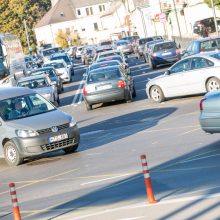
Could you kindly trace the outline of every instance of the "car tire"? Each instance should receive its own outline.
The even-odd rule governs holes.
[[[63,151],[67,154],[72,153],[76,151],[78,147],[78,143],[77,145],[74,145],[63,149]]]
[[[149,62],[150,66],[152,69],[156,69],[156,65],[152,63],[154,62],[150,59]]]
[[[19,152],[17,147],[15,143],[13,141],[9,141],[4,144],[4,154],[5,160],[9,166],[16,166],[20,165],[23,161],[23,159]]]
[[[133,91],[132,96],[134,99],[136,96],[136,91],[135,87],[133,87]]]
[[[215,91],[220,89],[220,80],[215,77],[213,77],[209,79],[206,84],[206,88],[207,92]]]
[[[92,109],[92,105],[88,104],[85,100],[85,103],[87,111],[93,110]]]
[[[156,102],[160,103],[164,101],[165,101],[165,99],[162,89],[158,86],[154,86],[152,87],[151,87],[150,91],[150,95],[151,99],[152,99]]]
[[[129,90],[126,95],[125,101],[128,103],[132,102],[132,94],[130,90]]]

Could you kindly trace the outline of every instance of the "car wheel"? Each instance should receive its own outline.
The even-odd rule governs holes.
[[[85,100],[86,109],[89,111],[92,110],[92,105],[88,104]]]
[[[77,145],[71,146],[63,149],[66,154],[68,154],[76,151],[78,147],[78,143]]]
[[[136,90],[134,86],[133,89],[132,97],[136,97]]]
[[[150,61],[150,66],[152,69],[156,69],[156,66],[150,58],[149,63]]]
[[[132,94],[130,90],[127,92],[126,98],[125,99],[127,103],[133,102],[132,101]]]
[[[206,86],[207,92],[219,90],[220,88],[220,80],[214,77],[211,78],[207,81]]]
[[[9,141],[5,143],[4,148],[4,156],[6,161],[9,166],[17,166],[23,162],[23,159],[19,153],[19,152],[16,145],[11,141]]]
[[[159,103],[164,101],[165,99],[163,92],[159,86],[153,86],[150,90],[150,96],[154,101],[159,102]]]

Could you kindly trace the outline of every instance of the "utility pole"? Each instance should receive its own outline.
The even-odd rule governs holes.
[[[175,0],[173,0],[174,9],[177,22],[179,33],[180,39],[182,42],[182,36],[179,23],[177,12],[176,7]]]
[[[213,13],[214,20],[216,32],[217,36],[219,36],[218,26],[216,18],[216,15],[215,8],[213,0],[211,0],[211,2]]]
[[[146,24],[144,16],[144,12],[142,11],[142,7],[140,7],[136,6],[136,8],[140,11],[141,15],[142,23],[143,25],[145,38],[148,36]]]
[[[28,47],[29,54],[31,54],[32,50],[31,50],[29,36],[27,26],[25,18],[23,21],[25,30],[26,36]]]

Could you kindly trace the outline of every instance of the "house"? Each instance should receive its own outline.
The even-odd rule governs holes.
[[[37,24],[34,29],[38,45],[39,46],[43,44],[51,44],[54,46],[58,46],[56,40],[57,35],[62,32],[66,34],[67,39],[69,43],[72,38],[81,38],[82,43],[86,43],[90,44],[93,43],[97,43],[109,36],[107,34],[104,30],[100,19],[100,15],[109,8],[109,1],[107,0],[52,0],[52,6],[53,6],[50,10]]]

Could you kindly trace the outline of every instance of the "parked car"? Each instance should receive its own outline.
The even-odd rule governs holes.
[[[46,99],[51,102],[56,106],[58,106],[60,102],[59,96],[58,93],[57,88],[51,84],[51,82],[48,76],[46,75],[38,75],[36,76],[31,76],[22,78],[18,81],[17,86],[20,87],[26,87],[32,89],[43,96]]]
[[[31,76],[38,75],[42,75],[46,74],[50,78],[52,85],[55,85],[57,87],[58,93],[62,93],[63,89],[64,91],[63,84],[63,83],[59,76],[59,75],[56,70],[52,67],[45,67],[47,68],[42,68],[35,70],[31,71],[29,75]]]
[[[86,80],[83,90],[83,95],[87,111],[88,110],[92,110],[92,105],[100,103],[104,103],[109,102],[120,100],[125,100],[131,103],[132,97],[136,96],[136,93],[134,85],[133,78],[129,75],[127,73],[124,68],[120,68],[120,66],[111,66],[109,67],[105,67],[90,71]]]
[[[173,41],[165,41],[159,43],[153,44],[152,48],[149,53],[148,58],[149,56],[149,64],[152,69],[154,69],[159,65],[167,64],[171,64],[176,62],[181,59],[181,57],[179,49],[177,47],[175,42]]]
[[[202,38],[193,40],[189,45],[186,50],[185,49],[182,53],[183,58],[184,57],[200,53],[204,53],[205,52],[219,50],[220,48],[220,37],[205,37],[207,38]]]
[[[80,59],[81,58],[81,54],[83,47],[84,46],[78,46],[76,49],[75,53],[75,57],[73,58],[77,59]]]
[[[190,95],[201,94],[212,91],[218,90],[220,87],[220,60],[204,54],[199,54],[185,58],[184,58],[173,65],[166,71],[164,75],[154,78],[146,84],[146,90],[147,96],[157,102],[161,102],[168,98],[175,97]]]
[[[58,53],[53,55],[52,55],[50,59],[52,61],[59,60],[63,60],[66,64],[70,71],[73,76],[74,74],[74,65],[72,61],[70,59],[67,54],[63,53]]]
[[[72,82],[72,76],[70,70],[67,65],[63,60],[56,60],[54,61],[50,61],[43,64],[43,68],[46,67],[51,67],[55,68],[63,82]]]
[[[143,54],[143,56],[146,62],[148,63],[149,61],[149,54],[151,50],[153,45],[157,43],[163,42],[165,40],[161,39],[160,40],[156,40],[147,42],[144,47]]]
[[[132,54],[134,52],[132,44],[127,40],[120,40],[116,42],[115,45],[116,48],[114,49],[121,51],[126,55],[128,54]]]
[[[210,92],[205,95],[200,102],[200,115],[199,120],[201,127],[205,132],[210,133],[220,133],[220,91],[213,91],[215,92]]]
[[[57,109],[49,102],[40,95],[28,88],[13,87],[9,88],[0,89],[0,157],[5,159],[10,166],[16,166],[22,163],[25,158],[63,149],[67,153],[73,152],[77,150],[80,140],[79,130],[75,121],[72,116]]]
[[[148,38],[144,38],[138,39],[136,44],[134,48],[135,53],[138,58],[140,59],[143,55],[144,47],[147,42],[149,42],[154,41],[153,37],[146,37]]]

